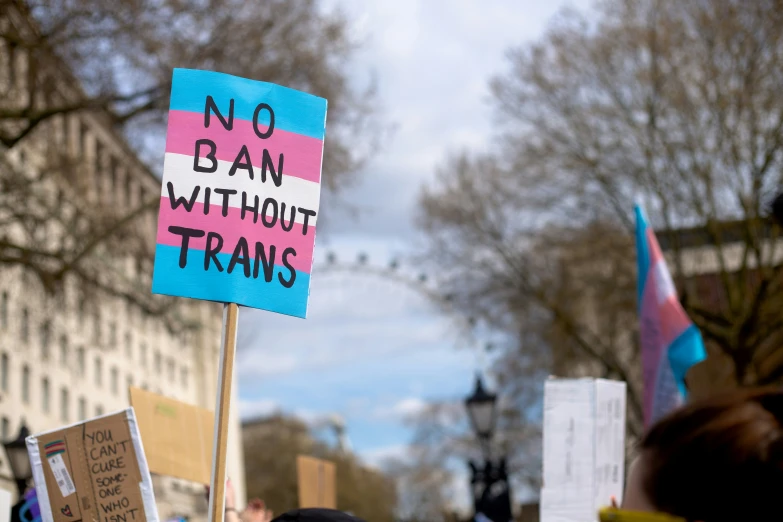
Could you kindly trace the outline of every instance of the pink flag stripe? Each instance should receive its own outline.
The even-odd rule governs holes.
[[[204,128],[204,114],[172,110],[169,114],[166,147],[166,152],[195,156],[197,139],[209,139],[216,144],[216,159],[232,162],[236,159],[243,145],[247,146],[252,166],[261,167],[263,150],[267,149],[277,171],[280,153],[284,155],[283,171],[285,175],[296,177],[315,182],[320,182],[323,145],[322,140],[277,129],[266,139],[260,139],[255,133],[251,121],[234,119],[232,131],[226,130],[216,117],[212,117],[209,128]],[[211,163],[205,156],[211,151],[208,146],[202,146],[200,153],[200,165],[207,166]],[[266,130],[263,126],[259,126],[262,133]]]
[[[227,216],[223,218],[221,206],[210,204],[209,215],[203,215],[204,205],[197,202],[189,214],[181,206],[176,210],[172,209],[167,197],[161,200],[158,228],[157,244],[180,247],[182,243],[182,236],[169,232],[169,226],[180,226],[218,233],[223,239],[221,253],[232,254],[240,237],[244,237],[248,242],[250,258],[255,256],[255,241],[262,242],[268,255],[270,245],[276,245],[275,263],[280,264],[283,250],[288,247],[294,247],[297,256],[288,258],[295,270],[310,273],[312,265],[312,254],[315,237],[315,227],[308,225],[306,236],[302,234],[303,224],[295,223],[289,232],[282,229],[279,215],[274,227],[268,228],[262,224],[260,214],[257,222],[253,224],[253,214],[248,211],[242,221],[240,209],[229,207]],[[206,250],[206,233],[203,237],[189,239],[189,250]],[[286,208],[285,225],[289,226],[290,211]]]
[[[662,339],[662,335],[659,309],[655,293],[653,271],[651,268],[648,275],[640,309],[640,333],[642,348],[641,352],[645,386],[644,403],[645,418],[651,415],[654,401],[653,384],[657,382],[661,363],[661,358],[666,346]]]
[[[654,232],[652,228],[648,228],[646,232],[647,240],[649,248],[650,261],[650,266],[659,261],[666,261],[661,251],[656,238]]]

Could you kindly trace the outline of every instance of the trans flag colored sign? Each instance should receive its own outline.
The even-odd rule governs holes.
[[[237,304],[304,318],[307,310],[319,201],[327,100],[312,95],[277,85],[214,72],[175,68],[173,75],[152,288],[155,293]]]

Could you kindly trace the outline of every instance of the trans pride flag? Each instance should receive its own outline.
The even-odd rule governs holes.
[[[637,204],[635,208],[636,220],[636,237],[638,272],[638,294],[641,348],[644,388],[643,404],[646,427],[682,403],[687,393],[684,378],[690,367],[706,358],[706,353],[700,333],[680,305],[675,287],[653,230],[648,224],[641,208]]]

